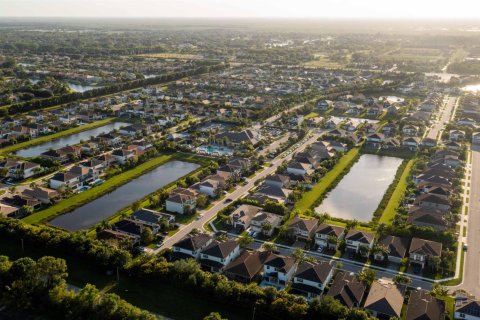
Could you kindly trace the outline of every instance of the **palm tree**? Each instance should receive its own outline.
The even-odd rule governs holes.
[[[255,240],[251,237],[247,235],[244,235],[240,237],[239,236],[238,243],[242,249],[246,247],[254,241]]]
[[[268,222],[264,222],[261,227],[262,231],[263,234],[267,234],[272,230],[273,226]]]
[[[373,250],[374,254],[378,254],[382,256],[384,259],[390,252],[390,251],[388,247],[382,244],[376,244]]]
[[[296,260],[299,264],[303,262],[304,261],[306,256],[304,251],[302,249],[298,248],[297,248],[293,251],[292,255]]]
[[[329,248],[336,248],[338,243],[338,238],[336,236],[332,235],[331,235],[327,237],[327,243]]]
[[[428,264],[433,270],[437,270],[439,268],[441,261],[440,257],[436,256],[428,256],[427,263],[428,261]]]
[[[277,247],[274,243],[270,242],[267,242],[263,243],[262,247],[265,251],[269,252],[273,252],[277,251]]]

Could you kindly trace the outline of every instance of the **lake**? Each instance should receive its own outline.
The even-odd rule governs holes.
[[[81,92],[89,91],[89,90],[101,88],[103,86],[99,86],[81,85],[77,84],[68,82],[66,82],[70,89],[71,89],[76,92]]]
[[[195,170],[201,166],[197,164],[180,161],[171,161],[150,171],[107,194],[87,204],[80,207],[69,213],[59,216],[48,223],[51,225],[71,231],[76,231],[90,228],[113,215],[120,210],[145,197],[151,193]]]
[[[480,90],[480,84],[473,84],[471,85],[467,85],[460,89],[464,90],[462,91],[473,92],[479,92]]]
[[[333,217],[352,220],[355,219],[362,222],[366,222],[370,221],[389,185],[393,182],[398,168],[401,164],[403,160],[399,158],[373,155],[366,154],[361,156],[348,173],[315,210],[318,213],[322,213],[327,212]]]
[[[96,136],[102,133],[107,133],[125,126],[129,125],[128,123],[120,122],[114,122],[95,128],[84,131],[46,142],[41,144],[17,151],[16,154],[21,157],[35,157],[51,149],[58,149],[64,147],[68,145],[74,145],[79,143],[83,140],[84,141],[89,140],[91,136]]]

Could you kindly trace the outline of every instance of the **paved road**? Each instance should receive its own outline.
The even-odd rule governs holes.
[[[454,111],[456,105],[457,99],[456,97],[447,97],[446,100],[445,106],[443,112],[439,110],[438,114],[440,114],[440,118],[438,120],[432,127],[428,133],[427,137],[433,139],[437,140],[437,134],[439,139],[440,137],[439,132],[443,131],[446,122],[449,122],[451,116],[453,111]]]
[[[166,239],[161,247],[152,252],[157,252],[162,249],[166,248],[170,248],[177,242],[194,229],[202,229],[204,224],[205,224],[217,215],[217,213],[229,205],[230,204],[223,201],[219,201],[211,208],[205,211],[199,211],[202,216],[199,220],[194,221],[188,225],[182,226],[180,230],[172,236]],[[268,175],[275,172],[277,168],[281,165],[283,161],[288,161],[292,158],[293,152],[284,158],[280,157],[275,158],[271,163],[271,166],[264,169],[253,177],[249,179],[246,185],[237,187],[235,191],[228,193],[225,197],[233,200],[234,201],[240,198],[255,186],[255,182],[264,178]],[[312,137],[295,149],[295,153],[301,151],[304,149],[310,144],[316,141],[324,132],[319,133],[315,133]]]
[[[468,220],[467,237],[468,250],[465,257],[464,274],[463,282],[459,287],[465,290],[476,297],[480,297],[480,216],[480,146],[472,146],[472,152],[473,156],[470,194],[468,215],[467,216]]]

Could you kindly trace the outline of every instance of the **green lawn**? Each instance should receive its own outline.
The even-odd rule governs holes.
[[[79,194],[77,194],[49,208],[32,214],[23,219],[24,223],[35,224],[47,221],[60,214],[66,213],[103,195],[113,190],[139,176],[167,162],[175,159],[196,162],[201,162],[200,157],[191,155],[187,155],[180,153],[176,153],[174,154],[165,154],[144,163],[134,168],[109,179],[102,184]]]
[[[414,162],[413,160],[409,160],[401,177],[384,211],[382,215],[379,220],[380,224],[384,223],[385,224],[391,224],[396,214],[396,211],[400,204],[402,198],[407,188],[408,184],[408,177],[413,166]]]
[[[35,139],[23,142],[0,149],[0,154],[6,154],[11,153],[15,151],[37,145],[69,135],[80,132],[99,127],[112,122],[118,120],[116,117],[107,119],[91,123],[73,128],[52,134],[39,137]]]
[[[341,158],[339,162],[328,172],[320,180],[310,191],[306,192],[300,200],[295,204],[295,208],[301,213],[309,209],[314,205],[316,200],[326,193],[330,185],[335,182],[339,175],[340,175],[353,163],[351,162],[356,160],[360,150],[359,148],[353,148]]]
[[[320,116],[319,115],[319,114],[315,112],[312,112],[310,113],[303,118],[306,120]]]

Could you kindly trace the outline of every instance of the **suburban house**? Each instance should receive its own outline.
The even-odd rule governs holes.
[[[448,229],[450,225],[449,220],[449,212],[442,211],[437,209],[423,208],[416,206],[412,206],[409,210],[407,221],[408,224],[424,227],[431,227],[438,231],[442,231]]]
[[[140,222],[129,219],[123,219],[113,224],[112,229],[118,232],[120,232],[134,237],[138,240],[140,240],[144,228],[150,228],[150,227]],[[154,234],[158,233],[158,228],[155,227],[151,230]]]
[[[405,297],[406,287],[405,285],[395,284],[394,282],[384,279],[380,279],[373,282],[364,305],[364,308],[374,316],[383,319],[389,319],[392,317],[400,318],[404,299]]]
[[[459,320],[457,319],[474,320],[480,320],[480,302],[469,298],[463,298],[455,300],[455,306],[454,319]]]
[[[378,240],[377,246],[382,246],[386,248],[387,253],[379,252],[374,252],[374,259],[378,261],[384,261],[386,258],[389,262],[400,263],[405,258],[408,247],[409,241],[407,238],[393,236],[389,235],[385,236]]]
[[[402,129],[402,133],[407,136],[417,136],[419,132],[419,128],[417,126],[409,125],[405,125]]]
[[[10,165],[4,167],[8,169],[7,176],[17,180],[21,180],[29,178],[42,171],[40,164],[32,162],[26,161],[7,160],[7,163],[10,163]]]
[[[445,311],[445,302],[432,296],[429,292],[425,290],[418,289],[412,291],[409,298],[405,320],[428,320],[445,319],[446,314]]]
[[[260,274],[263,269],[263,265],[265,261],[269,254],[268,252],[255,251],[253,252],[246,250],[237,258],[225,267],[223,274],[231,280],[238,281],[244,283],[250,283]]]
[[[451,207],[450,201],[446,198],[442,196],[434,194],[426,193],[417,197],[413,205],[417,205],[422,208],[434,209],[444,211],[449,211]]]
[[[175,218],[173,215],[160,212],[144,208],[141,208],[132,214],[131,217],[133,220],[138,221],[150,226],[154,227],[160,225],[161,221],[164,220],[168,222],[169,223],[173,223],[175,222]]]
[[[366,146],[370,147],[371,148],[375,148],[377,149],[381,147],[382,145],[383,140],[384,142],[385,136],[381,133],[373,133],[366,136]]]
[[[374,240],[374,234],[368,232],[351,229],[345,237],[347,251],[353,251],[358,254],[361,253],[364,257],[368,256],[368,252],[373,248]],[[365,248],[365,252],[360,252],[362,247]]]
[[[472,144],[477,145],[479,145],[480,143],[480,132],[474,132],[476,133],[472,133]]]
[[[290,223],[288,227],[288,231],[289,235],[297,240],[304,241],[309,241],[313,236],[316,230],[318,222],[318,219],[303,219],[296,216]]]
[[[442,244],[438,242],[416,238],[412,238],[412,239],[409,251],[410,264],[419,265],[423,269],[428,262],[429,257],[437,256],[435,257],[441,257],[442,249]]]
[[[365,281],[361,281],[352,273],[348,273],[343,271],[339,271],[336,275],[328,291],[327,295],[332,297],[339,301],[346,307],[351,308],[359,307],[361,303],[366,291],[368,286]]]
[[[409,150],[414,151],[418,149],[421,143],[420,138],[416,137],[407,137],[409,138],[404,138],[402,141],[402,146],[408,148]]]
[[[260,211],[251,219],[250,223],[251,229],[255,232],[261,233],[266,236],[271,236],[274,232],[277,227],[281,224],[282,216],[264,211]]]
[[[79,175],[74,174],[67,172],[58,172],[49,180],[49,184],[50,188],[57,190],[61,188],[69,189],[72,190],[76,190],[82,186]]]
[[[343,239],[345,230],[343,227],[322,223],[317,228],[315,232],[315,244],[319,247],[326,248],[332,250],[336,250],[337,246],[339,240]]]
[[[457,130],[450,130],[449,135],[449,139],[452,141],[461,141],[465,139],[465,131]]]
[[[312,262],[304,261],[298,266],[293,278],[292,289],[293,292],[302,294],[308,298],[313,298],[320,295],[331,280],[333,276],[334,269],[332,265],[325,261],[312,263]]]
[[[296,263],[294,258],[290,256],[284,256],[273,253],[270,253],[264,264],[263,274],[263,278],[266,283],[274,285],[277,285],[281,287],[285,287],[287,283],[291,280],[294,274],[295,270]]]
[[[273,174],[275,175],[269,175],[265,180],[265,184],[271,186],[279,188],[288,188],[291,184],[290,176],[278,174]]]
[[[165,202],[165,206],[167,211],[181,214],[186,214],[191,212],[195,209],[196,205],[196,196],[199,194],[195,191],[190,189],[180,188],[175,188],[170,194],[169,198]]]
[[[241,230],[245,230],[249,228],[251,223],[252,218],[259,212],[263,209],[263,208],[247,204],[242,204],[235,210],[230,214],[230,224],[236,229]]]
[[[219,192],[222,188],[220,181],[212,179],[207,178],[195,184],[190,188],[197,189],[199,193],[202,193],[212,198],[214,198],[217,196]]]
[[[60,197],[59,193],[55,190],[50,189],[42,187],[35,186],[32,188],[27,188],[22,191],[22,195],[29,197],[34,198],[45,204],[50,204],[52,203]]]
[[[214,240],[209,244],[201,251],[200,255],[199,262],[202,266],[204,268],[211,272],[220,272],[231,262],[240,255],[240,247],[235,240],[231,240],[221,241]]]
[[[213,240],[212,236],[208,234],[204,233],[197,234],[190,234],[186,236],[172,246],[172,257],[178,259],[193,258],[198,259],[202,250],[210,244]]]
[[[111,154],[115,161],[121,164],[125,164],[127,161],[135,159],[135,154],[133,150],[123,149],[114,149]]]

